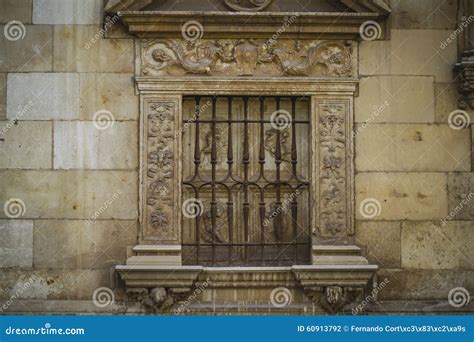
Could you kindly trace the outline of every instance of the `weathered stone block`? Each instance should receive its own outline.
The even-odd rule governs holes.
[[[389,269],[383,269],[378,272],[379,283],[388,278],[388,284],[378,294],[378,300],[441,300],[446,303],[448,302],[448,294],[451,289],[457,287],[464,287],[472,294],[474,291],[474,272],[466,270],[461,272],[458,270],[411,270]]]
[[[4,24],[14,20],[22,22],[24,24],[31,23],[32,11],[32,0],[0,0],[0,23]]]
[[[103,2],[102,0],[59,0],[33,0],[33,24],[40,24],[64,25],[73,24],[80,25],[95,24],[100,24],[102,16]]]
[[[356,133],[355,143],[356,156],[355,160],[356,170],[363,171],[469,171],[471,167],[470,156],[471,147],[469,130],[454,130],[448,125],[396,124],[357,124],[355,128]]]
[[[0,220],[0,267],[32,267],[33,261],[33,221],[7,220]]]
[[[415,1],[409,0],[399,0],[391,2],[392,13],[391,14],[391,28],[412,29],[429,29],[454,30],[456,26],[457,8],[457,1],[435,0],[419,0]]]
[[[416,219],[414,220],[441,219],[447,215],[447,184],[446,175],[442,173],[409,173],[405,172],[389,173],[370,172],[370,173],[358,173],[355,178],[356,202],[355,210],[357,219],[364,220],[370,219],[377,220],[393,220]],[[374,215],[366,205],[376,202],[373,208],[378,207],[377,211],[378,215]],[[374,198],[377,202],[373,201]]]
[[[52,122],[42,122],[20,121],[16,123],[12,121],[0,121],[0,150],[0,168],[6,168],[13,169],[17,168],[32,169],[52,169]]]
[[[54,169],[134,169],[138,167],[138,159],[137,124],[134,122],[118,122],[110,121],[105,124],[110,126],[102,126],[97,122],[83,122],[79,121],[69,122],[54,122]]]
[[[464,172],[460,173],[452,173],[448,174],[448,200],[449,220],[469,220],[474,221],[474,172]]]
[[[376,222],[360,221],[356,223],[356,243],[366,249],[364,254],[370,262],[378,265],[382,268],[400,268],[401,236],[400,237],[401,226],[401,222],[397,221],[378,221]]]
[[[355,98],[355,122],[367,122],[422,123],[434,121],[434,100],[433,77],[389,76],[376,76],[372,77],[365,77],[360,80],[359,87],[359,96]]]
[[[79,116],[79,75],[71,73],[38,73],[20,74],[14,73],[8,75],[7,98],[7,118],[11,119],[26,120],[30,119],[35,120],[44,120],[59,119],[66,120],[77,119]]]
[[[137,120],[139,109],[138,98],[134,92],[134,83],[132,74],[123,74],[101,73],[98,74],[86,73],[80,75],[80,115],[82,120],[92,120],[94,113],[100,110],[107,110],[111,112],[116,120]]]
[[[474,224],[471,222],[457,221],[441,222],[413,222],[407,221],[402,224],[402,231],[401,235],[402,245],[402,268],[413,269],[474,269],[473,261],[474,259]]]
[[[0,120],[2,120],[6,118],[6,75],[5,73],[0,73]]]
[[[100,215],[97,220],[55,220],[35,221],[34,240],[34,268],[70,268],[103,269],[109,268],[116,264],[125,264],[127,247],[136,244],[137,230],[137,222],[121,220],[100,220]],[[59,248],[61,252],[57,253]]]
[[[53,41],[53,31],[52,26],[38,25],[26,25],[24,30],[21,29],[20,35],[24,34],[24,39],[15,40],[8,40],[4,32],[5,26],[0,25],[0,58],[0,72],[10,72],[15,71],[19,72],[38,71],[52,71]]]
[[[450,114],[454,111],[459,109],[457,103],[459,95],[456,83],[435,83],[435,121],[441,123],[449,123],[448,119]],[[469,122],[474,122],[474,110],[467,109],[466,112],[469,117]]]
[[[452,80],[452,67],[456,61],[457,57],[457,49],[456,44],[452,43],[447,45],[443,50],[441,46],[454,31],[449,30],[391,30],[391,40],[385,41],[361,42],[359,53],[360,58],[359,63],[359,71],[361,75],[406,75],[435,76],[436,82],[448,82]]]
[[[132,39],[104,39],[100,37],[101,26],[54,26],[54,71],[102,72],[134,73],[134,45]]]
[[[0,296],[4,299],[10,298],[14,296],[21,299],[39,299],[92,300],[94,290],[100,287],[110,287],[110,270],[63,270],[53,269],[31,270],[6,269],[2,271],[2,277],[0,277]]]
[[[137,219],[137,189],[138,177],[136,172],[122,171],[17,171],[4,170],[0,172],[0,204],[11,198],[19,198],[26,204],[26,212],[23,218],[77,218],[87,219],[100,214],[100,219]],[[0,217],[5,217],[1,210]]]

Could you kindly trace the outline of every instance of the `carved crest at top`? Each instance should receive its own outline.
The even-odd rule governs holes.
[[[207,40],[202,39],[195,42],[190,42],[183,40],[170,39],[162,41],[156,40],[142,40],[141,56],[142,60],[142,75],[151,76],[261,76],[350,77],[354,76],[353,45],[348,41],[311,41],[275,40],[235,39]]]
[[[253,12],[260,11],[266,8],[272,1],[273,0],[224,0],[224,3],[231,9],[237,11],[249,11]]]

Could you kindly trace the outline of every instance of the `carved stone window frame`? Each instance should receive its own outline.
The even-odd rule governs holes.
[[[185,297],[196,286],[205,282],[209,289],[246,288],[253,282],[236,279],[255,279],[255,284],[263,281],[275,287],[284,286],[299,288],[316,304],[332,312],[370,292],[378,267],[369,263],[355,244],[354,231],[354,181],[353,106],[358,87],[357,58],[357,43],[362,25],[368,20],[383,24],[389,11],[376,0],[352,2],[354,13],[297,13],[298,22],[278,37],[277,50],[259,47],[280,25],[287,13],[240,13],[235,15],[223,12],[148,12],[132,11],[119,13],[128,30],[139,37],[136,41],[136,88],[140,98],[140,214],[139,244],[131,249],[126,264],[116,266],[131,298],[159,310],[165,310]],[[181,219],[182,97],[196,95],[311,96],[310,121],[312,136],[311,176],[312,216],[312,264],[287,267],[219,267],[183,266],[181,258]],[[207,25],[204,41],[214,54],[216,45],[222,47],[222,40],[231,41],[235,48],[239,43],[242,54],[230,63],[224,49],[218,58],[202,58],[201,50],[188,47],[182,36],[182,26],[191,18],[197,18]],[[239,25],[225,25],[229,18],[246,24],[244,33],[234,31]],[[302,66],[300,62],[314,53],[317,58]],[[180,55],[172,47],[186,46],[185,54]],[[114,8],[122,9],[123,0],[113,0]],[[178,45],[158,45],[165,40],[177,41]],[[307,45],[302,51],[296,40],[302,38]],[[328,55],[324,49],[328,45],[334,52]],[[271,63],[269,71],[261,66],[266,63]],[[249,59],[257,58],[258,62],[249,65]],[[385,26],[381,25],[383,31],[380,37],[385,37]],[[349,63],[345,47],[349,47]],[[185,65],[183,57],[191,57]]]

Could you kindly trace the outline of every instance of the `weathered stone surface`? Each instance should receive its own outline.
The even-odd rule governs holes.
[[[10,72],[15,71],[19,72],[38,71],[52,71],[53,41],[53,31],[52,26],[38,25],[25,25],[25,38],[15,41],[11,41],[7,39],[4,33],[4,25],[0,25],[0,58],[0,72]]]
[[[6,75],[5,73],[0,73],[0,120],[2,120],[6,118]]]
[[[22,22],[24,24],[31,23],[32,11],[32,0],[0,0],[0,23],[4,24],[14,20]]]
[[[125,264],[127,247],[136,244],[137,230],[137,222],[121,220],[108,221],[100,220],[100,215],[98,220],[53,220],[35,221],[34,240],[34,268],[73,268],[104,269],[109,268],[116,264]]]
[[[59,1],[55,0],[33,0],[33,23],[36,24],[69,25],[68,24],[84,25],[89,24],[100,24],[102,16],[103,2],[102,0],[63,0]]]
[[[433,77],[390,76],[374,76],[372,77],[365,77],[360,80],[359,87],[359,96],[355,98],[355,122],[361,122],[420,123],[434,122],[434,102]]]
[[[360,58],[359,63],[359,71],[361,75],[406,75],[435,76],[436,82],[450,82],[452,79],[452,67],[457,58],[456,44],[448,44],[445,49],[441,49],[441,45],[452,33],[452,31],[444,30],[391,30],[391,39],[388,41],[383,41],[361,42],[359,53]]]
[[[92,120],[94,113],[100,110],[107,110],[111,112],[116,120],[137,120],[139,109],[138,98],[134,92],[134,85],[133,74],[124,74],[102,73],[95,74],[91,73],[80,74],[80,117],[84,120]]]
[[[400,241],[401,221],[378,221],[376,222],[360,221],[356,223],[356,241],[358,245],[366,248],[364,256],[368,258],[369,262],[377,264],[382,268],[400,268],[400,256],[401,248]]]
[[[7,95],[7,118],[11,119],[26,120],[30,119],[35,120],[42,120],[59,119],[66,120],[77,119],[79,116],[79,75],[71,73],[32,73],[26,74],[15,73],[8,74]]]
[[[465,287],[471,294],[474,293],[474,271],[465,270],[461,272],[458,270],[411,270],[389,269],[383,269],[378,272],[378,278],[380,282],[387,278],[389,283],[378,294],[378,300],[433,300],[437,299],[447,303],[448,301],[448,294],[451,289],[457,287]]]
[[[359,124],[355,126],[357,134],[355,138],[355,146],[356,154],[355,163],[357,171],[469,171],[471,167],[470,154],[471,146],[469,130],[454,130],[446,124],[439,125],[405,124]]]
[[[106,123],[112,125],[105,129],[97,122],[84,122],[80,121],[68,122],[54,122],[54,169],[136,169],[138,166],[138,159],[137,124],[134,122],[118,122],[110,121]]]
[[[79,26],[68,25],[66,26],[54,26],[54,71],[102,72],[134,73],[134,47],[133,40],[129,39],[101,39],[99,33],[101,26]]]
[[[457,15],[457,1],[448,0],[419,0],[415,1],[409,0],[399,0],[391,2],[392,13],[391,14],[391,28],[414,29],[431,29],[454,30],[457,24],[455,19]]]
[[[415,222],[405,221],[402,226],[402,232],[401,236],[402,244],[402,268],[411,269],[474,269],[474,223],[462,221],[434,222]]]
[[[448,201],[449,219],[462,220],[469,220],[474,221],[474,172],[464,172],[460,173],[448,173]]]
[[[361,202],[366,199],[375,198],[380,204],[381,209],[379,215],[371,219],[376,220],[396,220],[413,219],[417,220],[430,219],[443,219],[447,214],[447,184],[446,175],[442,173],[414,173],[400,172],[394,173],[370,172],[370,173],[358,173],[355,178],[356,202],[355,210],[357,219],[368,219],[366,213],[364,218],[362,214],[367,212],[361,209]]]
[[[32,267],[33,261],[33,221],[11,220],[0,220],[0,267]]]
[[[137,219],[137,189],[138,177],[136,172],[123,171],[14,171],[0,171],[0,204],[11,198],[18,198],[24,201],[27,208],[24,218],[80,218],[87,219],[102,211],[101,219]],[[0,213],[1,217],[5,217],[3,211]]]
[[[34,270],[6,269],[2,271],[2,277],[0,277],[0,296],[4,299],[12,298],[14,296],[17,298],[40,299],[67,299],[72,300],[83,299],[92,300],[94,290],[100,287],[110,287],[110,270],[64,270],[54,269]]]
[[[0,157],[0,168],[6,168],[13,169],[17,168],[32,169],[52,169],[52,122],[18,121],[15,125],[13,121],[0,121],[0,140]]]
[[[458,105],[457,103],[459,95],[456,83],[435,83],[435,121],[441,123],[448,123],[449,114],[458,109]],[[469,116],[470,122],[474,122],[474,110],[469,110],[469,109],[465,111]]]

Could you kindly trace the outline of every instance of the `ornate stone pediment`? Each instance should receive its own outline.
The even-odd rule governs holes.
[[[224,76],[228,77],[239,76],[299,76],[332,77],[354,77],[355,64],[353,58],[353,44],[348,41],[268,41],[248,39],[240,39],[238,40],[201,40],[191,43],[185,40],[144,40],[141,45],[141,61],[142,67],[141,74],[148,76]]]

